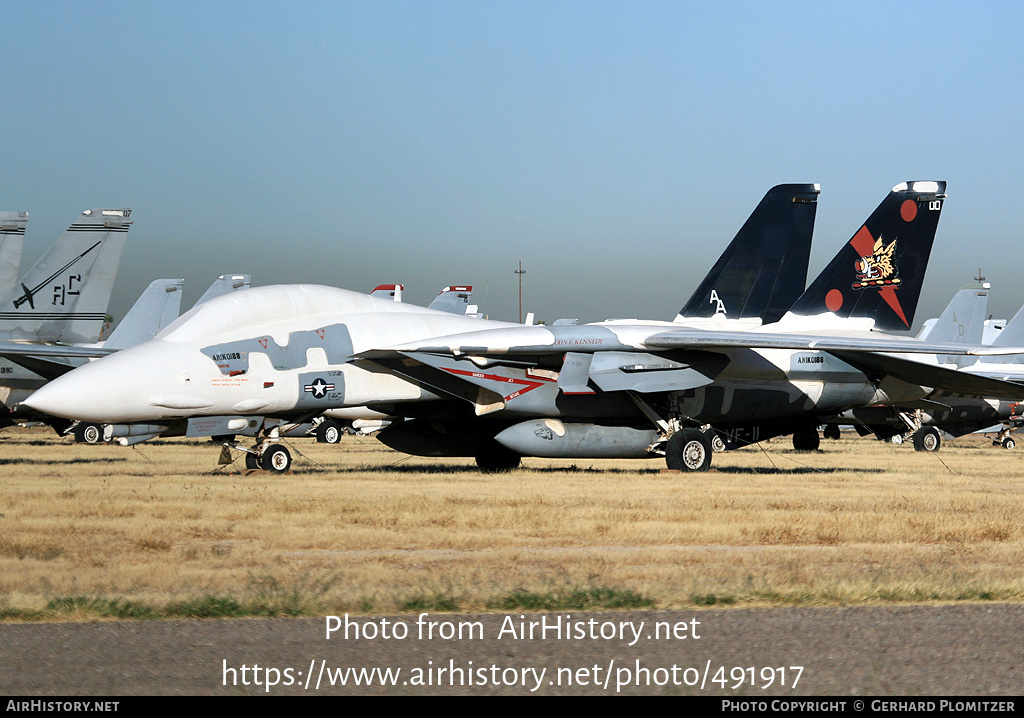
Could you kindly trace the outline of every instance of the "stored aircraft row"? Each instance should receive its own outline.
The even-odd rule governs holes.
[[[617,320],[582,325],[534,326],[480,319],[330,287],[300,284],[251,288],[200,303],[150,340],[102,357],[57,377],[22,402],[26,409],[55,417],[107,425],[115,435],[145,437],[161,435],[208,436],[247,455],[247,464],[284,472],[292,463],[287,447],[277,442],[283,427],[336,411],[401,418],[378,435],[381,441],[401,451],[425,456],[473,456],[484,470],[510,469],[524,456],[611,457],[664,456],[669,468],[696,472],[710,467],[713,438],[729,448],[792,432],[795,444],[817,442],[816,425],[847,412],[882,406],[891,412],[938,404],[948,394],[980,401],[1024,399],[1024,385],[980,371],[964,371],[938,358],[1016,355],[1024,350],[1009,346],[902,338],[885,332],[910,330],[945,195],[945,182],[923,181],[898,184],[805,291],[804,286],[818,193],[817,185],[780,185],[769,191],[674,321]],[[12,357],[32,355],[33,349],[6,343],[0,353]],[[256,436],[252,447],[235,441],[238,435]]]

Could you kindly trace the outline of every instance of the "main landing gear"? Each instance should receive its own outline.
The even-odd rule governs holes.
[[[993,446],[1002,446],[1003,449],[1011,450],[1015,448],[1015,439],[1010,434],[1017,426],[1006,426],[1004,425],[993,440]]]
[[[922,412],[918,410],[912,414],[902,411],[898,412],[898,416],[906,426],[910,433],[904,432],[895,434],[890,441],[895,444],[902,444],[905,437],[910,438],[916,451],[935,452],[939,450],[942,440],[938,429],[932,426],[925,425],[922,420]]]
[[[334,419],[330,418],[326,418],[318,424],[315,430],[315,435],[317,443],[322,443],[335,444],[339,443],[344,432],[344,429],[340,423]]]
[[[665,447],[666,463],[669,469],[694,472],[699,471],[707,471],[710,467],[713,450],[712,445],[712,439],[707,433],[694,428],[683,428],[673,434],[669,439]]]
[[[476,464],[480,470],[486,473],[495,473],[512,471],[520,466],[522,457],[517,453],[493,441],[480,448],[475,457]]]
[[[79,422],[73,427],[72,432],[76,443],[97,444],[103,442],[103,427],[99,424],[83,422]]]
[[[820,445],[820,438],[815,426],[801,428],[795,431],[792,438],[793,448],[797,451],[802,451],[813,452],[818,450]]]
[[[937,429],[928,425],[917,430],[913,435],[913,443],[915,451],[922,451],[933,452],[938,451],[941,445],[941,437]]]

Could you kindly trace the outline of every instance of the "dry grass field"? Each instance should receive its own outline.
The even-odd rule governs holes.
[[[291,440],[295,462],[291,474],[281,476],[216,466],[217,448],[201,441],[171,440],[142,444],[138,449],[70,444],[47,431],[14,428],[0,434],[0,618],[26,620],[203,615],[309,615],[346,612],[560,610],[625,606],[682,607],[998,600],[1024,601],[1024,453],[994,448],[981,436],[948,441],[937,455],[867,439],[845,438],[810,454],[793,452],[788,438],[717,456],[713,471],[695,475],[661,472],[663,461],[562,460],[525,459],[525,468],[510,474],[481,475],[469,459],[427,459],[396,454],[371,438],[345,437],[339,446]]]

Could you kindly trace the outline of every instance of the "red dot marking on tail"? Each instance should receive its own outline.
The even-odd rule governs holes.
[[[843,303],[843,296],[840,290],[836,289],[833,289],[826,293],[825,302],[826,306],[830,311],[834,312],[839,310]]]

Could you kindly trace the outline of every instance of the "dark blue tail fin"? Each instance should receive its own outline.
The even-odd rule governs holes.
[[[677,319],[719,316],[723,318],[761,318],[764,323],[776,322],[802,294],[805,285],[819,186],[815,184],[786,184],[774,187],[766,194],[680,312]]]
[[[831,313],[838,317],[874,318],[874,328],[891,331],[908,330],[912,325],[945,194],[945,182],[926,181],[902,183],[896,186],[793,306],[791,315],[807,316]]]

